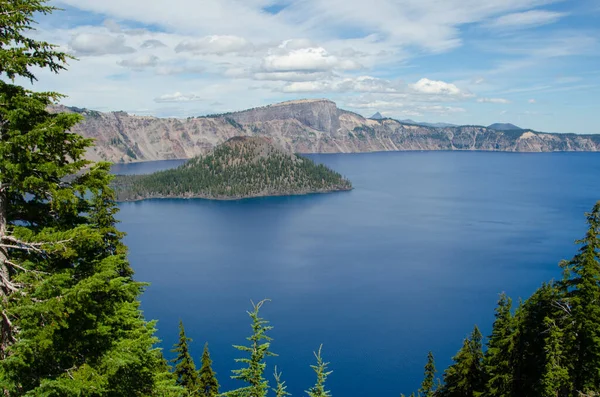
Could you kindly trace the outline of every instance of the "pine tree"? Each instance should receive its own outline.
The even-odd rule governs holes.
[[[132,280],[132,271],[126,259],[126,248],[121,241],[123,234],[116,229],[114,193],[108,186],[110,180],[109,163],[91,163],[83,158],[93,141],[67,131],[81,119],[74,114],[50,114],[46,108],[62,97],[55,93],[35,93],[12,83],[17,76],[35,82],[32,70],[39,67],[55,72],[65,69],[69,56],[59,51],[51,44],[28,37],[36,16],[54,12],[43,0],[0,1],[0,317],[0,387],[4,395],[91,396],[109,395],[148,396],[177,393],[159,349],[155,349],[154,322],[145,322],[139,309],[138,297],[144,285]]]
[[[177,355],[172,361],[175,365],[174,373],[177,380],[177,384],[181,386],[185,389],[189,396],[200,396],[200,381],[195,364],[189,350],[189,344],[187,343],[193,341],[186,336],[183,323],[180,319],[179,326],[179,339],[171,351]]]
[[[329,363],[323,361],[321,354],[322,350],[322,344],[318,351],[314,353],[317,363],[316,365],[311,365],[311,367],[315,372],[317,376],[317,380],[315,385],[313,387],[306,391],[309,397],[331,397],[331,393],[325,389],[325,383],[328,377],[333,371],[327,371]]]
[[[486,352],[484,358],[484,367],[486,375],[486,385],[487,395],[494,397],[508,397],[512,395],[513,379],[513,362],[515,327],[513,316],[511,312],[512,304],[512,300],[502,292],[496,310],[492,333],[488,340]]]
[[[429,351],[428,355],[428,359],[427,363],[425,367],[424,379],[419,390],[419,397],[433,397],[435,394],[434,385],[434,381],[436,370],[435,366],[433,353]]]
[[[554,320],[546,317],[544,324],[548,331],[545,339],[546,361],[545,370],[542,379],[543,392],[542,397],[564,397],[569,396],[571,389],[568,368],[564,365],[566,362],[566,357],[564,357],[562,344],[564,339],[563,333]]]
[[[444,383],[440,391],[440,395],[444,397],[471,397],[479,395],[483,390],[483,377],[484,375],[482,363],[483,356],[482,349],[482,336],[478,328],[479,327],[475,327],[470,337],[465,339],[462,347],[459,351],[453,358],[454,363],[444,372]]]
[[[231,371],[235,374],[231,378],[245,382],[247,386],[223,394],[229,397],[265,397],[269,389],[268,381],[264,376],[266,365],[265,358],[271,356],[277,356],[269,350],[272,339],[266,334],[274,327],[267,325],[270,323],[258,315],[261,308],[268,300],[264,300],[254,304],[252,301],[253,310],[247,312],[252,321],[253,334],[246,339],[250,342],[250,346],[233,345],[238,350],[250,354],[250,358],[240,358],[234,361],[245,364],[247,367]]]
[[[219,384],[215,373],[212,368],[212,362],[209,351],[207,342],[204,347],[202,358],[202,364],[201,368],[199,372],[200,386],[200,396],[205,397],[214,397],[218,396]]]
[[[276,383],[276,387],[272,389],[275,393],[276,397],[282,397],[291,396],[291,393],[287,392],[287,386],[285,385],[285,381],[282,381],[281,378],[282,373],[277,371],[277,366],[275,366],[274,374],[274,378]]]
[[[588,229],[585,237],[577,242],[581,246],[577,255],[571,261],[563,261],[561,265],[564,275],[561,285],[564,298],[562,307],[568,316],[569,320],[564,330],[566,336],[572,340],[567,347],[567,353],[572,361],[571,376],[575,390],[582,392],[600,390],[600,325],[600,227],[600,201],[593,208],[591,212],[586,214]]]

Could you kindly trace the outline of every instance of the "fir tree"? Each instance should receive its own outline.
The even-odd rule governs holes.
[[[565,365],[566,359],[563,354],[563,345],[564,336],[562,331],[553,320],[547,317],[544,323],[548,330],[545,340],[546,360],[545,370],[542,379],[543,392],[542,397],[559,397],[568,396],[571,390],[568,369]]]
[[[218,395],[219,385],[216,375],[212,368],[212,362],[209,351],[208,347],[208,343],[205,343],[204,349],[201,362],[203,363],[199,372],[200,388],[200,396],[205,397],[215,397]]]
[[[478,328],[475,327],[470,337],[465,339],[462,347],[459,351],[453,358],[454,363],[444,372],[444,383],[440,391],[440,395],[444,397],[469,397],[478,396],[483,390],[483,378],[484,374],[482,366],[483,353],[482,352],[482,336]]]
[[[564,298],[561,306],[569,318],[564,331],[567,336],[571,340],[567,347],[567,353],[572,361],[571,376],[575,390],[582,392],[600,390],[600,325],[600,265],[599,261],[600,253],[600,201],[593,208],[591,212],[586,214],[588,229],[585,237],[577,242],[581,246],[577,255],[571,261],[563,261],[561,265],[564,275],[561,285]]]
[[[90,396],[110,395],[147,396],[178,393],[160,351],[155,349],[154,324],[145,322],[139,309],[138,297],[144,285],[132,280],[132,271],[126,259],[126,248],[121,241],[123,234],[116,229],[114,193],[108,186],[110,181],[109,164],[85,161],[84,154],[93,142],[67,131],[81,119],[74,114],[50,114],[46,108],[61,97],[55,93],[35,93],[12,83],[17,76],[35,82],[33,71],[37,66],[57,73],[64,69],[69,56],[59,51],[51,44],[28,37],[35,17],[55,11],[43,0],[0,1],[0,333],[0,386],[3,395]]]
[[[436,371],[435,366],[433,353],[429,351],[428,356],[428,360],[425,366],[425,370],[424,377],[423,381],[419,390],[419,397],[433,397],[435,393],[434,386],[434,380]]]
[[[314,353],[317,363],[316,365],[311,365],[311,367],[315,372],[317,376],[317,380],[315,385],[313,387],[306,391],[309,397],[331,397],[331,393],[325,389],[325,383],[328,377],[333,371],[327,371],[329,363],[323,361],[321,354],[322,348],[322,344],[318,351]]]
[[[277,356],[269,350],[272,339],[266,334],[274,327],[267,325],[270,323],[258,315],[261,308],[268,300],[264,300],[254,304],[252,301],[253,310],[248,312],[248,314],[252,320],[253,334],[246,339],[250,342],[250,346],[233,345],[235,349],[249,354],[250,358],[240,358],[234,361],[245,364],[247,367],[231,371],[235,374],[231,378],[245,382],[247,386],[225,393],[225,396],[232,397],[265,397],[269,389],[268,381],[264,376],[266,365],[265,358],[271,356]]]
[[[486,387],[487,391],[486,395],[493,397],[507,397],[511,396],[513,384],[512,373],[513,369],[514,337],[515,331],[514,320],[511,310],[513,301],[502,292],[496,310],[492,333],[488,340],[486,352],[484,358],[484,365],[486,376]]]
[[[276,397],[284,397],[289,396],[292,394],[288,392],[287,391],[287,386],[285,385],[285,381],[282,381],[281,378],[282,373],[277,371],[277,366],[275,366],[274,374],[274,378],[276,383],[276,387],[272,389],[275,393]]]
[[[541,380],[545,371],[546,355],[544,340],[544,336],[547,332],[547,327],[543,324],[546,318],[556,318],[557,314],[556,302],[560,297],[555,286],[551,284],[543,284],[533,295],[517,307],[514,318],[515,324],[515,331],[513,348],[512,379],[512,396],[539,396],[543,394]]]
[[[193,341],[186,336],[183,323],[180,319],[179,326],[179,339],[172,350],[172,352],[178,355],[172,360],[175,365],[174,373],[177,380],[177,384],[183,387],[190,396],[201,396],[200,381],[195,364],[189,350],[189,344],[187,343]]]

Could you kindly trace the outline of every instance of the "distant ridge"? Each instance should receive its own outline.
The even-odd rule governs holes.
[[[380,114],[382,113],[378,112],[376,113],[370,117],[370,119],[379,120],[383,119],[384,117]]]
[[[401,120],[399,121],[406,124],[419,125],[426,126],[436,128],[456,127],[459,125],[441,122],[437,123],[419,122],[409,119],[404,119],[406,120]]]
[[[473,125],[456,126],[445,123],[419,123],[412,120],[399,121],[386,117],[382,119],[366,118],[356,113],[341,109],[332,101],[323,99],[291,101],[235,112],[182,119],[130,115],[124,112],[101,112],[75,108],[57,107],[54,111],[67,111],[80,113],[85,119],[71,130],[95,141],[95,146],[88,151],[87,156],[90,160],[104,160],[114,162],[124,162],[190,158],[207,153],[216,146],[235,136],[267,137],[287,151],[295,153],[344,153],[417,150],[466,150],[528,152],[578,151],[600,151],[600,135],[555,134],[521,129],[513,125],[492,125],[488,127]]]
[[[490,125],[486,128],[488,128],[499,131],[524,130],[523,129],[513,124],[509,123],[495,123]]]

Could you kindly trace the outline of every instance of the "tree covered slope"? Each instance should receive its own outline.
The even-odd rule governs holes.
[[[138,175],[118,176],[113,183],[120,201],[130,201],[151,198],[166,198],[171,197],[221,199],[234,199],[263,196],[293,195],[348,190],[352,188],[351,183],[339,174],[309,159],[289,153],[275,145],[268,137],[234,137],[218,147],[212,152],[204,156],[195,157],[178,168],[154,173],[149,175]]]

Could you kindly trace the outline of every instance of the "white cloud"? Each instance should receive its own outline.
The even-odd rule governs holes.
[[[127,35],[142,35],[147,33],[149,32],[145,29],[122,29],[121,25],[120,25],[115,21],[110,19],[106,19],[103,24],[109,32],[114,33],[123,33]]]
[[[265,57],[262,63],[261,69],[266,72],[278,72],[301,71],[309,72],[322,71],[327,71],[336,69],[343,70],[353,70],[360,69],[361,65],[354,61],[341,59],[329,54],[323,47],[313,47],[311,48],[303,48],[292,50],[283,55],[269,55]]]
[[[528,102],[530,104],[535,104],[536,102],[536,100],[534,99],[529,99]]]
[[[404,87],[400,83],[368,76],[360,76],[358,77],[338,78],[334,79],[314,81],[306,80],[300,80],[291,82],[280,88],[282,92],[291,93],[302,93],[331,92],[339,93],[343,92],[356,93],[367,93],[390,94],[401,93]]]
[[[171,75],[192,74],[201,74],[205,72],[205,68],[200,65],[187,65],[183,66],[177,65],[172,66],[161,66],[156,69],[156,73],[160,75]]]
[[[184,40],[175,47],[175,52],[191,52],[197,54],[214,54],[221,55],[229,53],[240,53],[250,51],[253,47],[252,43],[245,39],[244,38],[230,35],[213,35],[194,40]]]
[[[507,14],[500,17],[487,24],[487,26],[494,28],[525,28],[544,25],[553,23],[566,16],[566,13],[555,12],[543,10],[530,10],[524,12]]]
[[[290,82],[301,81],[313,81],[327,79],[331,78],[331,74],[328,72],[308,72],[288,71],[283,72],[272,72],[268,73],[262,72],[258,72],[253,74],[253,78],[257,80],[272,81],[286,81]]]
[[[454,96],[465,95],[456,85],[442,81],[437,81],[426,78],[423,78],[418,81],[410,86],[414,91],[425,94],[449,95]]]
[[[293,82],[283,87],[282,91],[288,93],[309,93],[331,91],[332,89],[332,85],[330,82],[322,81],[300,81],[298,82]]]
[[[165,94],[159,97],[155,98],[155,102],[159,103],[180,102],[190,102],[201,101],[204,99],[194,94],[183,94],[180,92],[176,92],[172,94]]]
[[[396,83],[388,80],[367,76],[360,76],[356,78],[347,78],[338,83],[338,91],[345,92],[358,92],[362,93],[366,92],[377,93],[395,93],[400,92],[403,88],[400,83]]]
[[[350,108],[367,110],[372,111],[384,111],[385,114],[394,114],[406,116],[423,116],[424,114],[445,115],[458,114],[466,112],[465,108],[451,106],[435,105],[430,105],[416,104],[411,101],[398,101],[376,100],[372,101],[362,100],[361,101],[349,102],[345,104]]]
[[[125,67],[130,68],[135,70],[139,70],[147,68],[156,66],[158,64],[159,58],[153,55],[141,55],[136,57],[125,59],[118,62],[119,65]]]
[[[306,48],[316,47],[316,44],[312,41],[308,39],[290,39],[282,42],[282,43],[279,47],[283,49],[290,50],[294,50]]]
[[[508,100],[503,98],[478,98],[477,101],[479,103],[483,103],[502,104],[508,104],[512,102]]]
[[[155,39],[148,39],[150,40],[145,40],[140,46],[141,48],[148,49],[153,49],[157,48],[166,47],[166,46],[162,41]]]
[[[122,36],[115,36],[106,34],[82,33],[73,37],[69,43],[70,48],[77,56],[94,56],[112,54],[123,54],[135,52],[135,49],[126,45],[125,38]]]

